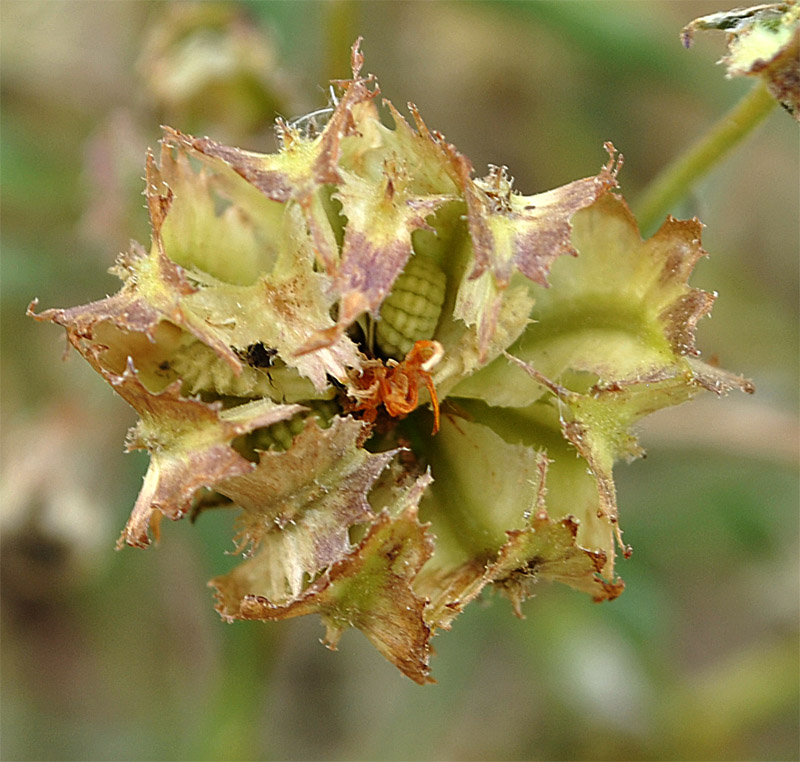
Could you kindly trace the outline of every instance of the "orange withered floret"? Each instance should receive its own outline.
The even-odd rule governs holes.
[[[439,431],[439,407],[437,395],[430,371],[441,358],[443,353],[442,345],[435,341],[422,340],[417,341],[401,363],[391,359],[384,362],[380,360],[367,361],[354,379],[357,387],[352,393],[357,401],[354,411],[364,411],[363,419],[371,423],[375,420],[378,407],[382,404],[389,415],[393,417],[405,416],[417,408],[419,401],[419,387],[421,383],[425,384],[430,395],[434,418],[433,435]]]

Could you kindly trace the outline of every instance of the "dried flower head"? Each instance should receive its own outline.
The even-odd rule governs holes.
[[[595,175],[531,197],[519,194],[505,168],[492,167],[487,177],[475,179],[470,161],[424,122],[412,104],[413,127],[385,100],[393,129],[380,120],[375,78],[363,75],[359,43],[352,50],[353,79],[336,83],[341,91],[325,122],[277,123],[281,147],[275,155],[256,154],[166,128],[159,162],[147,155],[146,194],[152,228],[150,251],[134,243],[114,268],[124,283],[118,294],[85,306],[45,311],[35,317],[64,326],[70,342],[141,416],[127,446],[149,450],[151,467],[119,544],[146,547],[163,516],[175,520],[216,503],[240,508],[235,545],[245,559],[229,573],[212,580],[218,612],[226,619],[278,620],[316,612],[322,617],[332,647],[347,627],[359,627],[388,659],[416,682],[428,682],[430,639],[489,585],[510,598],[517,613],[537,580],[558,580],[603,601],[622,593],[615,556],[630,552],[622,542],[612,470],[615,461],[641,454],[630,426],[649,413],[705,391],[751,390],[747,382],[700,362],[694,342],[694,327],[715,299],[686,282],[701,255],[700,222],[668,219],[652,238],[643,242],[626,203],[614,192],[622,160],[607,143],[608,162]]]

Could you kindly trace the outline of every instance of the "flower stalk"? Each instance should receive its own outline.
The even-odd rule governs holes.
[[[734,107],[722,117],[683,153],[678,156],[650,182],[636,205],[638,219],[643,231],[651,231],[681,199],[685,197],[703,176],[752,132],[773,110],[777,104],[764,83],[758,82],[751,89]]]

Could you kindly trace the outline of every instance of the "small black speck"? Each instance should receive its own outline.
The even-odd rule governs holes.
[[[247,346],[245,349],[234,349],[237,355],[249,365],[256,368],[267,368],[272,366],[274,357],[278,354],[278,350],[266,346],[261,342],[257,342]]]

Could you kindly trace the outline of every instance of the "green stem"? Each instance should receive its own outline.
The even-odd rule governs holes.
[[[776,104],[776,100],[771,96],[763,83],[759,82],[726,114],[704,135],[685,152],[669,165],[649,184],[636,207],[641,230],[646,233],[656,226],[669,211],[675,202],[685,196],[697,180],[701,177],[720,159],[733,148],[765,118]]]

